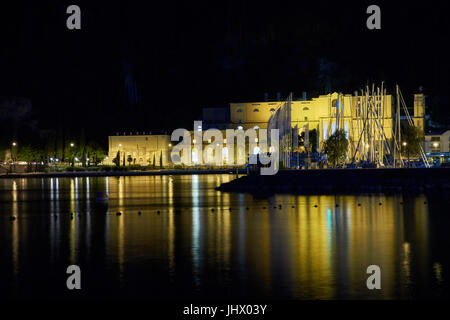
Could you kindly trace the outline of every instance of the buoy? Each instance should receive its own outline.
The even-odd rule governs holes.
[[[10,215],[9,220],[12,221],[16,220],[16,217],[15,216],[11,216]]]
[[[121,212],[117,212],[116,215],[116,216],[120,216],[122,213]]]

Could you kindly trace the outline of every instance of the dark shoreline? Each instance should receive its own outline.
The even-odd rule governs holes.
[[[32,178],[42,178],[65,177],[97,177],[120,176],[144,176],[167,175],[181,175],[214,174],[236,174],[236,169],[212,169],[210,170],[171,170],[149,171],[93,171],[71,172],[28,173],[20,174],[4,174],[0,175],[0,179]],[[246,174],[246,169],[239,169],[237,174]]]
[[[285,193],[357,193],[384,192],[423,192],[429,190],[439,190],[450,191],[450,168],[414,168],[392,169],[330,169],[308,170],[280,170],[277,175],[269,176],[264,176],[256,175],[244,176],[217,187],[217,190],[229,192],[243,192],[257,194],[280,192]]]

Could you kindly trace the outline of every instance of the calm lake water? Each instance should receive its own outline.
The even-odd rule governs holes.
[[[234,178],[231,174],[230,175],[156,176],[28,179],[0,180],[0,297],[18,299],[27,298],[86,299],[128,298],[149,299],[220,299],[224,298],[279,299],[372,299],[449,298],[450,242],[449,194],[419,195],[406,194],[326,195],[300,195],[278,194],[264,197],[215,191],[215,187]],[[66,287],[67,267],[73,264],[80,266],[82,274],[82,290],[69,291]],[[368,265],[380,265],[382,290],[367,290]],[[109,193],[109,206],[96,205],[96,192]],[[17,216],[16,221],[10,221],[9,216]]]

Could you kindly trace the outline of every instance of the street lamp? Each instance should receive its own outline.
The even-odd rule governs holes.
[[[17,150],[15,150],[17,146],[17,144],[14,140],[11,145],[11,158],[13,165],[12,169],[10,166],[10,170],[14,169],[15,172],[15,168],[14,163],[16,160],[16,156]]]
[[[407,145],[407,142],[403,142],[402,145],[405,146]]]
[[[70,144],[71,151],[72,163],[72,167],[74,167],[75,159],[75,155],[73,151],[73,149],[75,145],[73,142],[71,143]]]

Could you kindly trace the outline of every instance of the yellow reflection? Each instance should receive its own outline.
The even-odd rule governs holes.
[[[18,219],[13,223],[12,232],[12,256],[13,268],[14,276],[17,277],[19,272],[19,227],[20,219]],[[13,179],[12,186],[12,216],[18,217],[19,212],[18,211],[18,197],[17,182]]]

